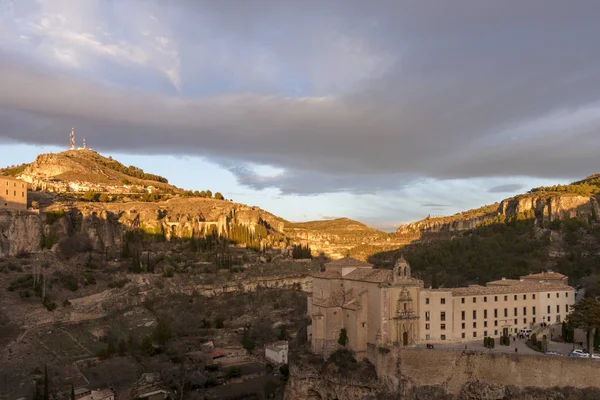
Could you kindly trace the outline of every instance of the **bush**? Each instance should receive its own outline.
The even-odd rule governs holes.
[[[345,347],[347,342],[347,333],[345,328],[342,328],[340,332],[338,340],[338,344]]]
[[[49,297],[45,297],[42,302],[42,303],[47,310],[52,312],[58,307],[56,303],[48,298]]]
[[[63,307],[67,307],[71,305],[71,302],[67,299],[66,298],[63,302]]]
[[[217,317],[215,320],[215,324],[214,324],[216,329],[223,329],[224,327],[224,321],[222,317]]]
[[[227,378],[229,379],[238,378],[242,376],[242,371],[240,367],[232,367],[228,369],[227,374]]]

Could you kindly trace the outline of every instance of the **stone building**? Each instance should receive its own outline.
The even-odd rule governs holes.
[[[313,293],[308,299],[308,314],[312,321],[308,333],[313,352],[327,355],[341,347],[340,342],[346,341],[345,347],[356,352],[359,358],[368,355],[369,350],[382,346],[412,346],[417,344],[455,342],[480,340],[485,336],[515,335],[519,329],[539,326],[543,322],[552,324],[562,322],[569,312],[570,305],[574,304],[574,289],[566,284],[566,276],[550,272],[525,276],[518,280],[503,279],[489,283],[485,286],[475,285],[459,288],[437,289],[425,289],[422,281],[411,277],[410,266],[404,258],[398,259],[393,270],[374,269],[373,265],[348,257],[326,264],[325,270],[313,275]]]
[[[7,176],[0,176],[0,209],[8,209],[27,210],[27,183],[21,180]]]
[[[265,357],[267,361],[273,363],[277,365],[284,364],[288,364],[288,356],[289,346],[287,341],[278,341],[265,346]]]

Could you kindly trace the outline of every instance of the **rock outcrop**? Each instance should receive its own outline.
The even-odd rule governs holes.
[[[30,212],[13,210],[0,210],[0,257],[13,256],[23,253],[33,253],[40,250],[42,238],[42,223],[39,215]]]
[[[513,217],[526,216],[535,217],[542,221],[550,221],[567,218],[591,218],[596,219],[600,214],[600,209],[598,201],[595,197],[567,194],[528,194],[506,199],[497,204],[447,217],[427,218],[423,220],[400,226],[396,232],[401,235],[417,235],[430,233],[457,232],[474,229],[484,223],[493,221],[500,217]]]
[[[285,395],[285,400],[308,399],[386,399],[427,400],[501,400],[506,399],[529,400],[545,398],[581,400],[600,397],[600,382],[596,378],[600,370],[600,364],[584,360],[543,356],[469,352],[442,350],[393,349],[389,352],[379,352],[376,360],[378,379],[363,379],[342,373],[332,374],[325,370],[292,365],[290,369],[290,376]]]

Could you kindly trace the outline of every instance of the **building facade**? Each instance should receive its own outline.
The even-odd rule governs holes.
[[[312,321],[308,333],[313,352],[326,355],[343,346],[357,353],[357,357],[366,356],[370,346],[412,346],[417,344],[459,342],[478,340],[486,336],[496,337],[515,334],[521,329],[562,322],[569,312],[569,308],[575,301],[575,290],[566,284],[567,276],[551,272],[525,276],[518,280],[502,280],[490,282],[485,286],[475,285],[459,288],[437,289],[425,289],[422,281],[412,278],[409,264],[402,257],[397,261],[393,270],[376,269],[370,264],[348,257],[326,264],[325,270],[313,275],[313,294],[308,299],[308,314]]]
[[[284,364],[288,364],[288,356],[289,346],[287,341],[279,341],[265,346],[265,356],[266,360],[277,365]]]
[[[27,210],[27,183],[21,180],[7,176],[0,176],[0,209],[8,209]]]

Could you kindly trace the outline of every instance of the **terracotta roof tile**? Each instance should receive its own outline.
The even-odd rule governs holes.
[[[524,283],[505,286],[487,286],[487,287],[476,285],[460,288],[450,288],[449,291],[451,291],[453,296],[484,295],[504,294],[521,293],[541,292],[550,291],[567,291],[574,290],[573,288],[564,284],[550,283]]]
[[[393,280],[393,271],[388,269],[361,269],[359,268],[347,274],[342,278],[349,280],[361,281],[379,283],[391,283]]]
[[[328,263],[327,262],[326,266],[345,267],[364,267],[362,268],[369,267],[373,267],[373,264],[372,264],[358,260],[354,258],[348,256]]]
[[[525,279],[531,279],[550,280],[560,280],[565,278],[566,276],[562,274],[554,272],[544,272],[523,276],[520,278]]]

